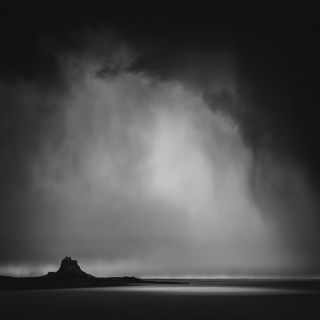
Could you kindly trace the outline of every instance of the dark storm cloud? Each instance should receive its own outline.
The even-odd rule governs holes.
[[[1,130],[1,245],[0,259],[3,265],[19,263],[51,263],[69,250],[87,261],[95,260],[97,271],[109,259],[111,273],[132,271],[140,274],[144,272],[209,273],[213,270],[250,272],[286,270],[291,262],[296,267],[291,270],[318,271],[318,208],[319,154],[317,146],[318,124],[319,47],[317,43],[318,27],[312,20],[299,23],[293,18],[247,17],[216,12],[187,14],[180,11],[154,13],[137,9],[134,14],[105,7],[82,9],[69,6],[38,11],[34,7],[18,11],[10,9],[2,11],[0,68]],[[203,208],[204,204],[218,208],[223,214],[219,223],[231,225],[226,229],[229,240],[219,233],[211,235],[204,222],[212,219]],[[194,214],[198,209],[206,212],[198,222],[193,239],[188,237],[188,227],[180,211],[189,211]],[[139,168],[145,152],[150,152],[151,170],[156,186],[145,184]],[[227,244],[213,247],[221,258],[220,264],[208,258],[210,241],[219,240]],[[104,169],[99,158],[104,159],[113,172],[108,178],[115,183],[111,185],[102,180]],[[184,179],[199,186],[190,199],[183,185]],[[154,124],[153,148],[145,137],[148,123]],[[258,248],[271,255],[279,263],[274,266],[260,256]],[[174,112],[158,112],[157,105],[172,104]],[[218,168],[225,174],[216,173],[218,188],[207,176]],[[162,198],[152,216],[146,214],[155,206],[153,192]],[[179,163],[178,170],[163,170],[171,161]],[[234,204],[228,206],[225,196],[231,192],[235,194]],[[247,237],[243,235],[246,221],[254,230]],[[194,158],[187,156],[186,139],[194,153]],[[152,190],[150,197],[142,201],[145,189]],[[175,173],[176,180],[169,183],[167,175]],[[188,253],[173,259],[176,250]],[[240,243],[232,249],[228,244],[230,240]],[[234,205],[239,207],[239,216],[233,215]],[[199,105],[199,115],[194,110],[192,104]],[[259,259],[248,254],[250,247]],[[209,201],[211,193],[215,195],[216,202]],[[285,251],[287,262],[279,258]],[[190,174],[197,167],[197,178]],[[160,150],[164,159],[157,161]],[[207,238],[201,238],[201,227]],[[93,197],[87,189],[96,191]],[[108,220],[102,215],[108,210]],[[187,110],[180,110],[181,102]],[[212,115],[201,109],[212,110]],[[94,213],[89,217],[84,210]],[[138,194],[131,193],[135,186]],[[245,259],[253,263],[247,265]]]

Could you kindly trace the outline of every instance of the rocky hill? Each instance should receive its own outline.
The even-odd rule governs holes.
[[[72,259],[71,257],[65,257],[61,262],[59,269],[55,272],[50,272],[46,275],[37,277],[20,277],[0,276],[0,290],[44,289],[67,288],[80,288],[99,287],[122,286],[146,283],[145,281],[134,277],[110,277],[106,278],[100,277],[96,277],[85,272],[81,269],[77,261]]]
[[[65,257],[61,262],[60,267],[57,272],[49,272],[47,276],[49,277],[65,279],[83,279],[94,278],[94,276],[87,273],[81,270],[80,266],[78,264],[77,260],[74,260],[70,257]]]

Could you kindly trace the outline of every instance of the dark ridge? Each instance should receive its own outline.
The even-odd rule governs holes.
[[[22,277],[0,276],[0,290],[12,290],[35,289],[44,289],[67,288],[79,288],[98,287],[119,286],[123,286],[135,284],[135,285],[143,283],[145,282],[139,278],[124,276],[126,277],[111,277],[105,278],[96,277],[83,271],[76,260],[74,260],[70,257],[65,257],[61,262],[59,269],[55,272],[50,272],[46,275],[37,277]]]

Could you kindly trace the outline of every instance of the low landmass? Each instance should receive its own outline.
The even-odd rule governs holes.
[[[59,269],[55,272],[50,272],[46,275],[35,277],[24,277],[0,276],[0,290],[12,290],[35,289],[46,289],[69,288],[81,288],[99,287],[122,286],[160,283],[152,280],[144,280],[134,277],[129,276],[119,277],[96,277],[83,271],[76,260],[74,260],[70,257],[65,257],[61,262]],[[161,281],[164,284],[169,282],[167,281]]]
[[[0,290],[19,290],[42,289],[82,288],[106,287],[121,286],[154,285],[210,286],[237,287],[261,287],[292,289],[320,291],[320,279],[260,279],[256,278],[234,279],[230,278],[220,279],[196,279],[192,278],[188,279],[142,279],[135,277],[128,276],[120,277],[96,277],[83,271],[76,260],[74,260],[70,257],[65,257],[61,262],[59,269],[55,272],[50,272],[46,275],[35,277],[22,277],[0,276]]]

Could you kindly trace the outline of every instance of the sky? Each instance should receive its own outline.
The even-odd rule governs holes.
[[[65,254],[77,259],[85,271],[100,276],[121,275],[152,276],[314,276],[320,273],[319,159],[318,136],[320,47],[317,41],[319,26],[313,15],[302,11],[290,12],[242,11],[194,9],[186,7],[138,8],[113,8],[101,5],[89,7],[60,7],[53,5],[46,7],[28,5],[19,9],[3,6],[1,11],[0,98],[0,139],[1,147],[0,170],[0,274],[35,275],[55,270]]]

